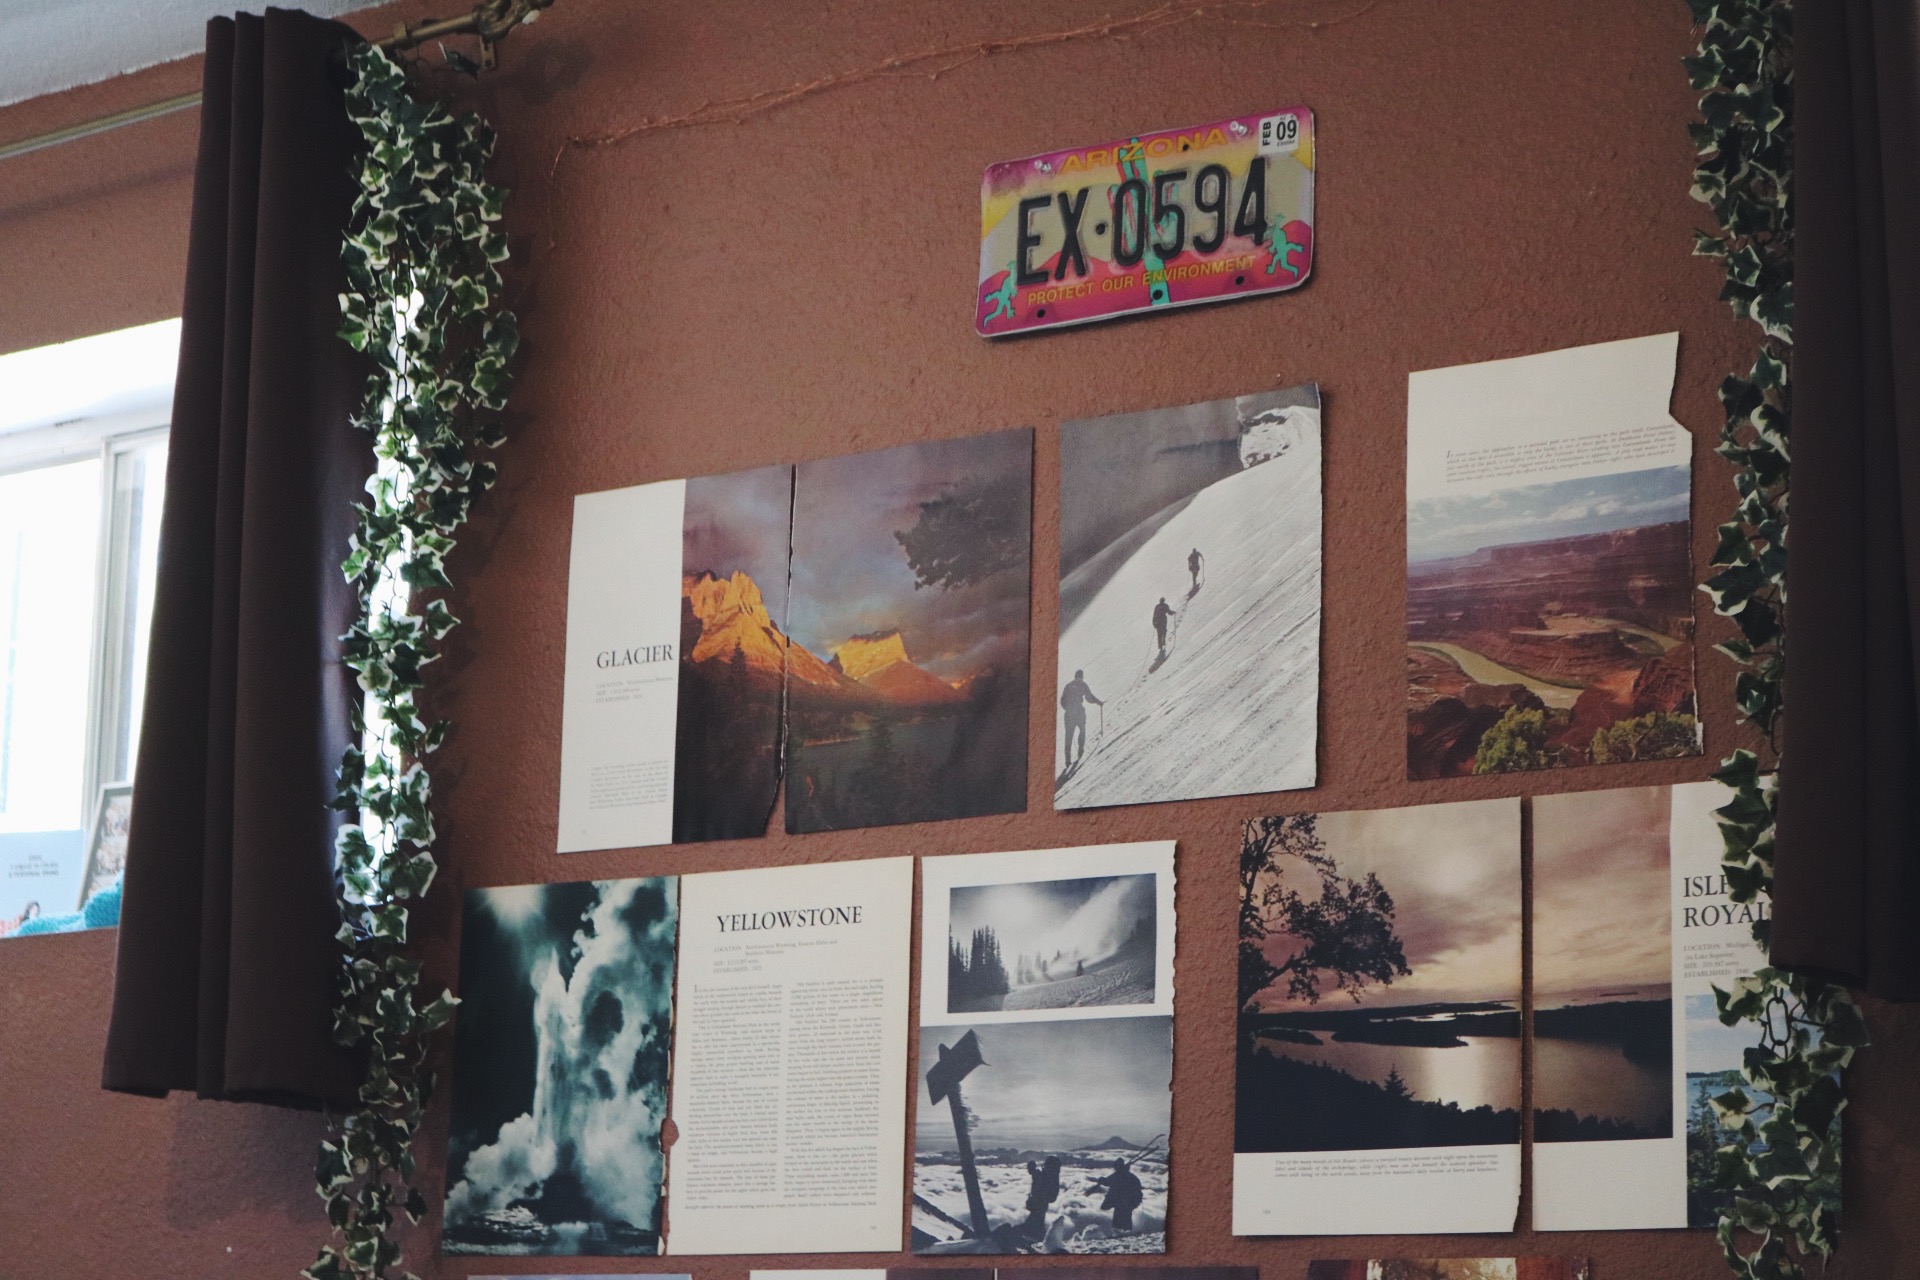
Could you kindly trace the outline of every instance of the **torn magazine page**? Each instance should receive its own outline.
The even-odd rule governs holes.
[[[1235,1235],[1429,1234],[1512,1231],[1520,1193],[1522,896],[1519,800],[1499,799],[1386,810],[1276,816],[1247,823],[1242,855],[1232,1227]]]
[[[1538,1230],[1616,1230],[1715,1225],[1724,1197],[1712,1184],[1713,1149],[1723,1141],[1709,1099],[1741,1083],[1742,1052],[1758,1042],[1754,1027],[1721,1025],[1712,992],[1768,963],[1750,930],[1766,904],[1734,905],[1727,897],[1720,864],[1724,843],[1711,812],[1732,794],[1716,782],[1542,796],[1535,804],[1534,1223]]]
[[[919,1254],[1156,1253],[1165,1252],[1173,1033],[1174,847],[1171,841],[1046,851],[929,858],[923,862],[921,1036],[916,1110],[912,1247]]]
[[[900,1249],[913,887],[913,859],[900,857],[706,873],[683,877],[679,1000],[673,1059],[672,1114],[678,1137],[671,1153],[669,1252],[675,1255],[888,1252]]]
[[[672,877],[470,889],[464,903],[442,1243],[443,1253],[493,1256],[650,1256],[660,1252],[663,1174],[661,1130],[667,1115],[668,1048],[672,1018],[678,882]]]
[[[784,633],[793,468],[776,466],[718,476],[668,481],[576,496],[569,569],[558,840],[560,853],[763,835],[777,794],[788,644]]]
[[[1024,811],[1026,805],[1032,430],[1017,429],[806,462],[797,467],[792,547],[786,819],[788,833],[840,830]]]
[[[1691,435],[1668,413],[1678,336],[1667,334],[1412,374],[1409,381],[1407,503],[1408,777],[1415,779],[1553,768],[1699,754],[1701,745],[1695,706],[1689,512]]]
[[[1316,781],[1321,595],[1321,408],[1317,385],[1304,385],[1229,399],[1067,423],[1061,427],[1060,591],[1055,796],[1057,810],[1306,788]]]

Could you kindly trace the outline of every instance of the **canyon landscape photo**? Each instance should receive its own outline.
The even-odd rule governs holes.
[[[1419,779],[1696,755],[1701,751],[1695,711],[1687,467],[1666,468],[1501,489],[1472,497],[1428,500],[1409,505],[1407,599],[1408,776]]]
[[[787,655],[787,830],[793,834],[1022,811],[1025,806],[1032,431],[1021,429],[800,464],[794,490],[790,627]]]

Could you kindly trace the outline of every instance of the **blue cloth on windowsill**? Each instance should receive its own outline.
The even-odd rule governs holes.
[[[119,922],[123,887],[117,882],[93,896],[80,912],[38,916],[20,925],[11,936],[19,937],[60,933],[118,926]]]
[[[78,931],[85,927],[83,914],[77,912],[57,915],[40,915],[21,924],[11,936],[20,937]]]
[[[84,918],[84,927],[89,929],[115,927],[119,924],[122,899],[122,882],[118,880],[96,894],[86,902],[81,913]]]

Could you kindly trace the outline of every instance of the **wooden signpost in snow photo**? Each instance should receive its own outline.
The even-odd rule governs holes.
[[[970,1030],[950,1048],[943,1044],[938,1046],[939,1061],[926,1072],[930,1101],[937,1104],[944,1098],[949,1104],[955,1129],[959,1158],[975,1237],[984,1240],[990,1236],[991,1228],[981,1191],[960,1084],[962,1079],[984,1063],[975,1032]]]

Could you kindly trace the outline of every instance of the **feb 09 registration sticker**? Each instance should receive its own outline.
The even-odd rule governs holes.
[[[983,172],[981,253],[975,324],[980,335],[994,337],[1160,309],[1295,289],[1309,278],[1313,258],[1314,132],[1311,110],[1292,108],[994,164]]]

